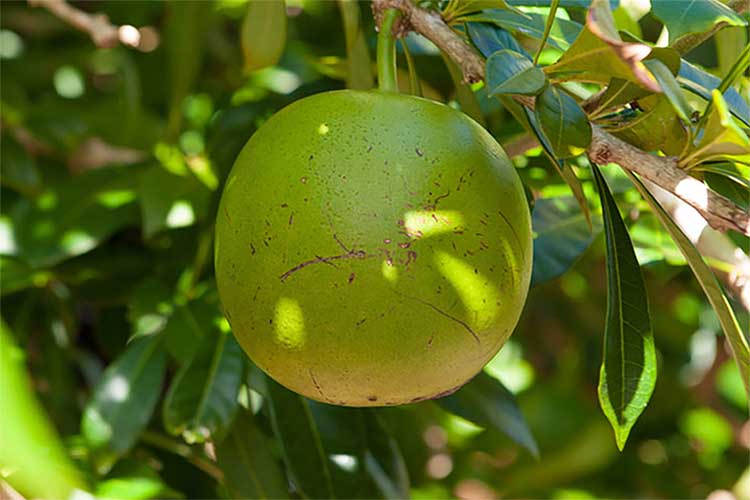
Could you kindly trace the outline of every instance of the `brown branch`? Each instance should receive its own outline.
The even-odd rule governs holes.
[[[29,5],[36,7],[42,7],[49,11],[63,21],[77,29],[88,34],[96,46],[102,48],[113,48],[120,44],[132,47],[144,52],[148,52],[156,48],[159,42],[158,34],[154,28],[150,27],[136,28],[130,25],[117,26],[111,23],[105,14],[91,14],[70,5],[64,0],[28,0]]]
[[[690,176],[678,167],[674,158],[657,156],[643,151],[621,140],[596,126],[592,126],[593,130],[592,142],[587,151],[590,159],[598,163],[617,163],[621,167],[636,173],[675,195],[700,212],[712,227],[720,231],[734,230],[750,236],[750,215],[730,200],[710,190],[700,181]],[[373,11],[379,12],[387,8],[397,8],[401,10],[412,29],[430,40],[452,58],[462,69],[465,79],[469,81],[476,81],[484,79],[484,62],[480,55],[456,33],[435,13],[418,7],[409,0],[373,0]],[[515,99],[527,107],[533,108],[534,102],[532,98],[519,96]]]

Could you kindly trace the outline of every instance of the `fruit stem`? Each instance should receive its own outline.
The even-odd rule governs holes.
[[[398,92],[396,61],[395,38],[392,31],[395,20],[401,15],[399,9],[389,8],[383,12],[383,18],[378,36],[377,49],[377,61],[378,87],[381,91],[392,92]]]

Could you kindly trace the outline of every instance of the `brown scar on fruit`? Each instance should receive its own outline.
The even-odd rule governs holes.
[[[372,395],[367,397],[368,401],[374,402],[378,400],[377,396]]]
[[[313,373],[312,369],[308,369],[309,374],[312,381],[315,387],[320,395],[324,400],[330,402],[334,402],[326,396],[325,395],[320,385],[317,381]]]
[[[294,213],[293,211],[290,215],[289,220],[289,226],[292,226],[294,221]]]
[[[420,148],[415,148],[415,150],[416,154],[420,157],[423,157],[424,155]]]
[[[226,217],[230,225],[233,225],[233,222],[229,213],[226,207],[223,207],[223,210]]]
[[[358,259],[360,260],[375,257],[362,250],[352,250],[347,253],[324,257],[320,256],[316,256],[315,258],[303,262],[293,267],[281,275],[279,279],[283,282],[287,280],[291,275],[304,268],[314,264],[323,263],[336,267],[333,262],[339,260],[354,259]]]
[[[418,297],[405,294],[397,291],[391,288],[388,289],[394,293],[402,297],[410,299],[430,308],[439,314],[459,324],[471,334],[477,344],[481,344],[481,340],[475,331],[464,321],[452,315],[433,304]]]
[[[350,284],[354,281],[355,277],[356,276],[354,272],[353,272],[349,275],[348,282]]]
[[[256,249],[252,243],[250,243],[249,246],[252,256],[256,254]]]

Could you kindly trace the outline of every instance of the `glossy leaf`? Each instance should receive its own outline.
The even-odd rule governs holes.
[[[717,89],[712,92],[713,105],[699,140],[695,147],[687,151],[679,161],[682,166],[689,167],[706,161],[727,160],[750,164],[750,138],[734,121],[728,110],[727,104]]]
[[[274,499],[289,498],[286,482],[279,464],[273,455],[268,438],[261,431],[252,414],[242,409],[237,415],[230,431],[225,438],[216,444],[216,453],[218,464],[224,474],[224,483],[230,498],[241,499]]]
[[[69,458],[61,440],[33,391],[33,386],[26,369],[24,352],[17,346],[7,325],[0,318],[0,392],[3,402],[3,408],[0,414],[0,466],[3,470],[3,479],[28,498],[69,498],[76,490],[85,491],[87,487],[82,475]]]
[[[651,72],[658,83],[662,91],[669,101],[677,114],[686,124],[690,123],[693,110],[686,98],[676,78],[666,65],[657,59],[654,59],[643,62]]]
[[[538,447],[515,400],[513,394],[498,381],[481,371],[477,376],[455,393],[449,396],[436,400],[437,404],[445,410],[485,428],[493,428],[500,431],[525,448],[536,457],[539,453]]]
[[[493,53],[503,49],[507,49],[522,54],[531,60],[530,56],[510,33],[504,29],[491,24],[478,22],[466,23],[468,33],[471,40],[480,52],[485,58],[489,58]]]
[[[536,99],[535,109],[534,113],[538,124],[548,141],[551,149],[557,158],[565,158],[575,155],[570,146],[585,149],[591,143],[591,127],[585,113],[574,99],[566,93],[555,86],[548,86]]]
[[[324,450],[318,426],[313,417],[308,401],[301,396],[283,387],[268,376],[264,376],[267,401],[274,433],[279,443],[283,459],[297,488],[308,498],[334,498],[334,491],[328,459]]]
[[[111,465],[116,457],[130,449],[149,420],[160,395],[166,364],[166,355],[161,345],[162,340],[158,335],[134,339],[122,354],[105,371],[84,411],[81,425],[82,433],[89,445],[101,455],[98,465],[100,469],[107,470]]]
[[[488,10],[468,16],[463,21],[470,22],[481,22],[492,23],[508,31],[522,34],[536,40],[543,40],[545,31],[546,16],[534,13],[520,13],[504,10]],[[579,23],[564,19],[556,18],[547,39],[547,44],[561,51],[567,50],[580,33],[582,28]]]
[[[163,415],[165,428],[172,434],[180,435],[189,443],[202,442],[225,430],[238,407],[237,398],[244,371],[244,353],[230,333],[221,331],[212,331],[206,335],[196,351],[194,357],[177,372],[164,401]]]
[[[664,23],[668,30],[670,43],[686,35],[693,33],[701,33],[709,30],[717,24],[722,23],[732,26],[742,26],[746,24],[742,17],[719,0],[657,0],[652,3],[652,14]]]
[[[241,29],[241,43],[244,56],[244,69],[248,72],[256,71],[276,64],[283,54],[286,41],[287,22],[285,0],[249,0],[247,10]]]
[[[683,254],[717,316],[722,329],[730,345],[733,355],[741,374],[746,393],[750,395],[750,348],[733,310],[726,297],[716,277],[693,244],[676,224],[669,215],[640,180],[633,175],[629,175],[634,184],[663,226],[670,235]]]
[[[566,272],[580,257],[588,248],[601,231],[601,224],[599,218],[593,219],[593,230],[588,224],[584,214],[572,197],[561,197],[559,198],[543,198],[536,200],[532,213],[532,226],[534,238],[533,265],[531,282],[533,286],[557,278]]]
[[[712,91],[718,88],[721,83],[720,79],[685,60],[682,60],[677,78],[681,85],[690,91],[706,100],[712,100]],[[732,115],[741,121],[750,128],[750,107],[740,94],[733,88],[729,88],[724,92],[723,96]]]
[[[604,178],[596,165],[591,165],[601,201],[606,239],[607,263],[607,317],[604,336],[604,351],[598,390],[600,404],[614,431],[618,448],[622,450],[632,427],[646,406],[654,390],[656,379],[656,355],[651,325],[647,295],[640,268],[627,230]]]
[[[503,49],[492,54],[486,61],[486,83],[489,95],[508,94],[537,95],[542,91],[546,83],[545,73],[522,54],[511,50]]]

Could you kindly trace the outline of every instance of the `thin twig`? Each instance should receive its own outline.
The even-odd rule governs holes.
[[[113,48],[120,44],[132,47],[145,52],[152,50],[158,45],[158,35],[154,28],[146,27],[139,29],[131,25],[118,26],[111,23],[105,14],[91,14],[70,5],[64,0],[28,0],[29,5],[36,7],[42,7],[49,11],[63,21],[77,29],[88,34],[96,46],[102,48]]]
[[[709,189],[701,182],[682,171],[672,158],[658,156],[642,151],[594,125],[592,142],[587,151],[590,158],[597,163],[616,163],[625,169],[635,172],[677,196],[699,211],[711,226],[720,231],[734,230],[750,236],[750,215],[730,200]],[[424,36],[433,42],[461,67],[465,80],[474,82],[484,79],[484,62],[481,56],[442,20],[437,13],[420,8],[408,0],[373,0],[373,10],[377,12],[389,7],[401,9],[410,28]],[[534,100],[520,95],[516,100],[525,106],[533,108]]]

